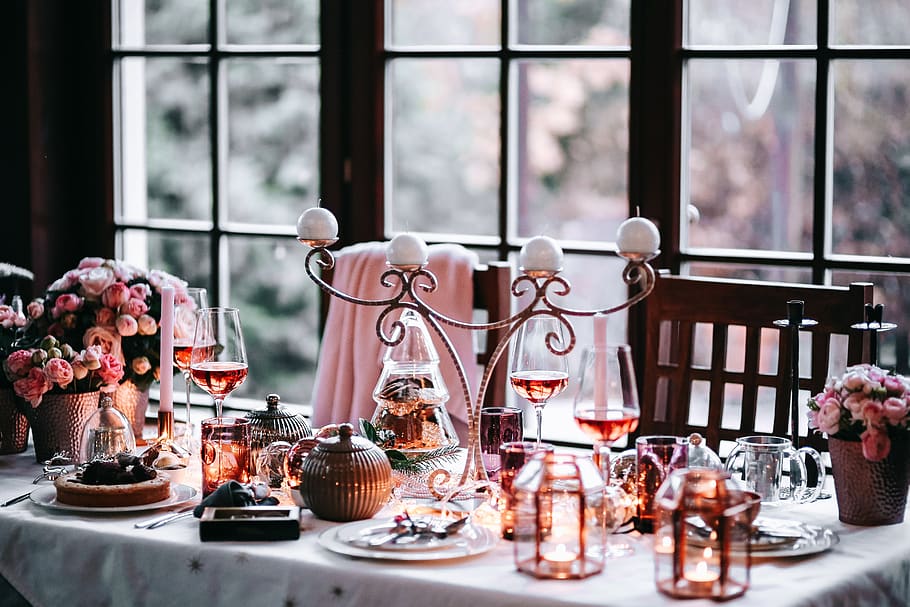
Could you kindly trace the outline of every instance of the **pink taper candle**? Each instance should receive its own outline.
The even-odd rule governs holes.
[[[173,412],[173,349],[174,327],[174,288],[170,286],[163,286],[161,294],[161,317],[159,325],[160,335],[160,387],[159,410],[163,412]]]
[[[605,407],[607,404],[607,395],[606,391],[607,381],[606,373],[607,365],[607,324],[608,316],[603,314],[595,314],[593,318],[593,323],[595,358],[594,393],[594,401],[595,407]]]

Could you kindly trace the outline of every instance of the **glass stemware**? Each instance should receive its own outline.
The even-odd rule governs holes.
[[[536,413],[536,444],[541,445],[542,411],[548,400],[562,392],[568,384],[568,369],[566,357],[562,353],[568,345],[565,337],[563,326],[559,319],[546,315],[535,315],[528,319],[517,331],[512,349],[509,372],[510,382],[514,391],[533,405]]]
[[[191,388],[192,382],[190,367],[197,314],[201,309],[209,307],[206,288],[188,287],[185,295],[179,300],[175,310],[174,337],[174,363],[182,373],[185,381],[186,399],[186,429],[184,435],[185,446],[192,452],[196,451],[191,446],[193,427],[191,421]]]
[[[580,386],[575,398],[573,411],[576,424],[593,439],[594,459],[605,481],[609,481],[610,471],[610,449],[614,442],[637,428],[640,413],[636,381],[630,347],[624,344],[587,348],[583,352],[580,375]]]
[[[575,421],[584,432],[593,439],[593,461],[600,471],[606,485],[606,508],[611,532],[616,531],[625,521],[631,500],[624,490],[610,484],[610,449],[614,442],[637,428],[640,414],[636,380],[629,345],[617,345],[597,346],[585,349],[582,356],[579,387],[573,407]],[[612,558],[627,556],[634,552],[633,546],[627,541],[610,535],[607,539],[605,556]]]
[[[223,400],[247,378],[248,367],[239,313],[236,308],[203,308],[198,314],[191,353],[190,374],[195,384],[213,397],[216,417],[222,417]]]

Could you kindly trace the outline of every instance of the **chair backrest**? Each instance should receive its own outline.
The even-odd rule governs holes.
[[[480,265],[474,269],[473,276],[474,308],[485,315],[480,322],[490,322],[507,318],[511,311],[510,287],[511,283],[511,267],[508,262],[495,261]],[[508,351],[501,355],[491,374],[483,405],[502,406],[506,404]],[[482,367],[486,367],[496,346],[505,334],[508,329],[498,329],[476,337],[476,363]],[[328,294],[321,292],[320,326],[324,327],[331,298]],[[333,270],[323,270],[322,278],[331,285]],[[471,386],[476,392],[478,386]]]
[[[642,390],[641,419],[636,435],[667,434],[684,436],[698,431],[712,449],[719,450],[721,442],[752,434],[790,435],[790,330],[776,328],[773,321],[787,318],[787,300],[804,300],[806,316],[819,324],[800,332],[800,392],[800,435],[807,436],[805,403],[809,395],[821,391],[829,375],[842,372],[844,366],[869,359],[866,335],[849,327],[863,320],[864,304],[872,302],[873,286],[869,283],[856,283],[843,287],[758,282],[659,275],[654,291],[645,301],[646,343],[643,367],[639,373]],[[802,442],[821,450],[826,448],[824,437],[814,433]]]

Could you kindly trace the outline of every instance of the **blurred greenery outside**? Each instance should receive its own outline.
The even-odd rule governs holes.
[[[222,304],[240,307],[251,365],[249,378],[234,396],[259,400],[277,391],[285,402],[308,403],[318,354],[318,290],[302,271],[305,249],[284,233],[319,196],[319,64],[315,58],[245,57],[224,59],[227,131],[222,221],[272,229],[276,235],[257,237],[228,236],[220,249],[224,268],[211,268],[209,235],[125,230],[121,239],[148,252],[145,258],[131,259],[181,275],[193,286],[212,286],[214,271],[221,273]],[[683,249],[710,253],[712,249],[812,251],[815,67],[814,60],[735,60],[697,59],[688,64],[687,202],[698,210],[699,220],[683,227]],[[629,60],[625,59],[523,59],[513,64],[510,96],[515,104],[510,176],[515,185],[509,215],[508,235],[526,238],[543,232],[565,240],[609,242],[628,211]],[[386,234],[406,230],[448,235],[497,236],[499,173],[499,64],[494,58],[403,58],[392,60],[387,82],[390,156],[387,160]],[[837,254],[910,257],[910,140],[904,135],[910,131],[910,61],[836,61],[833,65],[832,251]],[[212,222],[208,64],[202,59],[155,57],[121,59],[120,69],[142,75],[144,90],[123,90],[123,99],[142,98],[145,108],[144,133],[145,201],[124,201],[125,220],[176,219]],[[517,3],[513,41],[522,44],[629,45],[629,0],[529,0]],[[499,45],[499,0],[391,0],[391,45],[403,49],[420,44]],[[317,0],[230,0],[227,4],[226,41],[232,44],[319,44]],[[731,4],[723,0],[691,0],[689,39],[692,44],[767,44],[775,0]],[[909,43],[910,9],[898,0],[877,0],[871,7],[861,2],[836,1],[834,34],[843,43]],[[208,3],[195,0],[145,0],[142,35],[120,40],[127,46],[206,43]],[[605,307],[625,297],[616,258],[586,255],[570,257],[567,274],[574,288],[568,305]],[[910,280],[907,276],[834,272],[834,284],[873,279],[889,320],[910,327]],[[810,282],[808,270],[699,262],[686,269],[694,274]],[[782,44],[813,44],[815,35],[815,2],[790,0]],[[625,339],[625,318],[611,320],[611,339]],[[894,358],[895,332],[884,340],[882,363]],[[582,342],[589,329],[578,327]]]

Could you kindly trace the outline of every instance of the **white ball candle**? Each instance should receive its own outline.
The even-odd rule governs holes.
[[[299,239],[304,240],[331,240],[337,238],[338,234],[338,224],[336,218],[329,210],[319,207],[306,209],[297,220],[297,234]]]
[[[387,260],[390,265],[397,266],[422,266],[426,264],[428,259],[428,248],[425,242],[414,234],[403,233],[395,236],[387,246],[386,253]]]
[[[562,269],[564,252],[554,239],[547,236],[536,236],[528,241],[521,249],[519,260],[520,268],[525,271],[536,271],[557,272]]]
[[[619,252],[643,254],[649,255],[658,252],[660,244],[660,234],[655,224],[646,218],[638,217],[633,217],[624,221],[618,228],[616,241]]]

